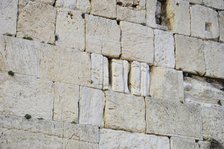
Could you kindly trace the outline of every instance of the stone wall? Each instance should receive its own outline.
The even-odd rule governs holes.
[[[0,0],[0,149],[154,149],[224,149],[224,0],[55,0]]]

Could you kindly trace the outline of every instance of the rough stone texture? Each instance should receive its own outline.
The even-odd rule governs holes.
[[[53,119],[57,121],[74,122],[78,123],[78,113],[79,91],[79,86],[69,84],[59,83],[55,83],[54,86],[54,104],[53,115]]]
[[[120,23],[122,34],[121,40],[122,52],[122,58],[129,60],[143,61],[144,62],[152,64],[153,62],[154,55],[153,40],[153,31],[151,28],[137,24],[135,24],[127,22],[122,22]]]
[[[175,33],[183,34],[186,35],[190,35],[190,20],[189,3],[188,1],[180,0],[167,0],[167,5],[166,9],[167,13],[168,25],[169,29]]]
[[[166,137],[162,137],[150,135],[147,135],[139,133],[131,133],[122,131],[118,131],[107,129],[101,129],[100,133],[101,137],[99,145],[100,149],[115,149],[120,148],[125,149],[123,148],[134,149],[169,149],[169,139]]]
[[[106,128],[119,129],[136,132],[145,132],[145,112],[144,108],[145,108],[144,98],[142,97],[138,97],[131,95],[113,92],[106,92],[106,98],[105,117],[105,126]]]
[[[203,3],[203,0],[189,0],[190,3],[201,4]]]
[[[195,144],[195,140],[193,139],[185,138],[175,137],[171,137],[171,149],[199,149],[199,145],[196,143]]]
[[[118,57],[120,54],[121,49],[120,48],[120,29],[115,20],[111,20],[94,16],[88,15],[86,17],[86,51],[105,55],[111,57]]]
[[[210,39],[218,38],[219,36],[219,30],[218,17],[218,13],[214,10],[210,8],[205,7],[200,5],[194,5],[190,7],[191,19],[191,35],[194,36],[203,38]]]
[[[43,3],[29,1],[29,2],[24,8],[20,10],[18,19],[17,32],[17,36],[20,37],[27,37],[35,39],[46,42],[47,43],[54,43],[55,39],[55,33],[54,35],[55,30],[56,10],[54,7]]]
[[[80,10],[84,13],[89,13],[90,11],[90,6],[91,8],[90,3],[90,1],[88,0],[77,0],[76,4],[78,9]]]
[[[206,72],[206,76],[208,76],[218,78],[224,78],[224,69],[222,69],[224,65],[223,56],[224,58],[224,44],[222,43],[214,42],[210,41],[206,41],[208,42],[205,42],[205,48],[204,50],[205,54]]]
[[[207,6],[212,7],[218,9],[222,9],[223,11],[224,7],[224,1],[222,0],[215,0],[209,1],[211,0],[203,0],[203,4]]]
[[[58,7],[66,8],[71,9],[77,9],[83,12],[84,13],[89,13],[90,11],[90,1],[88,0],[56,0],[56,2],[55,6]]]
[[[199,109],[198,107],[191,105],[184,105],[180,103],[176,103],[168,101],[161,101],[148,98],[146,100],[146,124],[147,122],[146,131],[147,133],[160,134],[172,136],[184,136],[201,139],[202,127],[202,121]]]
[[[53,5],[54,4],[56,0],[18,0],[19,2],[19,10],[23,9],[29,2],[29,1],[33,1],[41,3],[50,4],[48,5]]]
[[[0,30],[0,34],[8,34],[15,35],[16,33],[17,14],[18,9],[17,11],[18,0],[4,0],[0,2],[0,27],[1,25]]]
[[[155,56],[155,60],[154,64],[157,66],[169,67],[174,68],[175,64],[174,47],[174,41],[173,34],[165,31],[158,30],[154,30],[154,38]]]
[[[156,98],[163,99],[171,101],[178,101],[176,102],[182,101],[184,97],[183,86],[183,77],[182,72],[174,70],[169,68],[157,67],[152,67],[151,75],[151,79],[150,94],[151,96]]]
[[[220,41],[223,41],[224,43],[224,11],[220,11],[219,14],[219,18],[220,32]]]
[[[79,11],[65,10],[59,9],[57,12],[56,30],[56,34],[57,38],[56,45],[59,45],[63,47],[69,48],[73,48],[78,49],[82,51],[84,51],[85,47],[85,31],[84,20],[82,17],[82,13]]]
[[[52,117],[53,99],[53,95],[52,82],[42,81],[33,77],[16,74],[13,76],[11,76],[5,73],[0,73],[0,113],[4,115],[8,115],[8,114],[20,116],[24,116],[27,114],[31,115],[33,117],[38,118],[51,119]]]
[[[91,14],[98,15],[98,16],[102,16],[110,18],[116,18],[116,0],[93,0],[91,3],[92,7],[91,10]]]
[[[103,127],[104,126],[104,122],[103,115],[105,103],[104,94],[101,90],[93,89],[85,87],[81,87],[80,90],[80,104],[79,102],[80,110],[79,124],[88,124],[95,125]]]
[[[56,7],[62,7],[71,9],[75,9],[77,1],[78,0],[56,0]]]
[[[152,27],[157,27],[156,20],[155,16],[157,7],[156,8],[157,2],[157,0],[146,0],[146,25]]]
[[[111,69],[111,76],[112,86],[112,90],[119,92],[128,93],[129,93],[128,82],[128,75],[130,67],[128,61],[122,60],[118,60],[114,59],[112,60]]]
[[[179,35],[175,35],[176,49],[176,68],[185,71],[202,75],[205,74],[205,68],[204,51],[204,43],[202,40],[185,36]]]

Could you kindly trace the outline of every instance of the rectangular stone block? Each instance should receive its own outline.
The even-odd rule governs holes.
[[[108,128],[124,130],[136,132],[145,132],[145,105],[144,98],[135,96],[129,94],[125,94],[113,92],[106,92],[106,97],[105,118],[105,127]]]
[[[71,9],[77,9],[83,12],[84,13],[89,13],[90,11],[90,6],[91,8],[90,3],[90,1],[88,0],[56,0],[55,6],[58,7],[66,8]]]
[[[104,94],[101,90],[93,89],[85,87],[81,87],[80,89],[80,93],[79,112],[80,110],[79,123],[82,124],[86,124],[95,125],[103,127],[104,125],[104,120],[103,116],[105,103]]]
[[[98,17],[96,16],[86,15],[86,51],[89,52],[93,53],[102,54],[111,57],[118,57],[120,54],[121,49],[120,48],[120,29],[116,21]]]
[[[171,149],[197,149],[201,148],[198,146],[200,145],[196,143],[194,139],[188,138],[175,137],[171,137]]]
[[[219,40],[224,42],[224,11],[220,11],[219,14],[219,18],[220,32],[220,36]]]
[[[183,100],[184,96],[183,79],[183,75],[181,71],[177,71],[173,69],[160,67],[152,67],[151,76],[150,95],[155,98],[178,102]]]
[[[201,139],[202,137],[202,119],[200,113],[200,111],[198,107],[193,105],[184,105],[184,104],[167,101],[161,101],[148,98],[146,100],[146,132],[149,133],[165,135],[174,136],[184,136],[193,138],[197,139]]]
[[[157,0],[146,0],[146,25],[154,28],[155,27],[157,26],[156,21],[155,14],[156,16],[157,4]]]
[[[29,2],[31,0],[19,0],[19,10],[23,9]],[[56,0],[34,0],[37,2],[44,3],[49,5],[53,5],[54,4]]]
[[[56,45],[60,45],[61,47],[78,49],[82,51],[84,51],[85,47],[85,27],[84,20],[82,17],[82,13],[79,11],[68,10],[58,9],[57,13],[56,28],[56,36],[57,38]]]
[[[55,33],[54,35],[55,30],[56,14],[56,10],[53,6],[38,2],[35,2],[29,1],[27,5],[22,9],[20,9],[18,20],[17,29],[17,36],[19,37],[30,38],[48,43],[54,43],[55,39]]]
[[[209,39],[214,39],[219,37],[219,30],[218,17],[218,13],[214,10],[210,8],[199,5],[194,5],[190,7],[191,19],[191,35],[197,37]],[[185,18],[184,16],[183,18]]]
[[[2,2],[1,0],[0,7],[0,34],[6,34],[15,35],[16,33],[17,16],[17,11],[18,11],[17,7],[18,3],[18,0],[3,0]]]
[[[121,39],[122,53],[122,58],[125,59],[133,61],[133,60],[140,61],[148,63],[153,64],[154,53],[153,42],[153,31],[151,28],[137,24],[135,24],[127,22],[121,22],[120,26],[121,26],[122,35]]]
[[[117,148],[138,149],[149,149],[153,148],[158,149],[169,149],[169,139],[166,137],[155,136],[151,135],[147,135],[139,133],[131,133],[123,131],[114,130],[106,129],[101,129],[100,132],[101,137],[99,145],[100,149],[113,149]]]
[[[173,34],[165,31],[159,30],[154,30],[154,40],[155,56],[155,60],[154,64],[157,66],[169,67],[174,68],[175,64],[174,47],[174,41]]]
[[[207,0],[203,0],[203,4],[207,6],[212,7],[218,9],[222,9],[223,11],[224,7],[224,3],[223,0],[211,0],[213,1]]]
[[[179,35],[175,35],[176,51],[176,68],[184,71],[202,75],[206,74],[205,73],[205,69],[204,50],[204,42],[200,39],[190,37]]]

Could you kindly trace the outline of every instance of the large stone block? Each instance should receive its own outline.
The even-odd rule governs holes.
[[[188,137],[201,139],[202,137],[202,119],[200,113],[199,108],[193,105],[184,105],[184,104],[167,101],[161,101],[147,98],[146,101],[146,132],[149,133],[165,135],[174,136],[186,136]]]
[[[154,64],[157,66],[169,67],[174,68],[175,64],[174,47],[174,41],[173,34],[165,31],[159,30],[154,30],[154,40],[155,56],[155,60]]]
[[[91,143],[87,142],[85,142],[74,140],[68,139],[64,139],[63,142],[63,149],[75,149],[73,148],[82,149],[99,149],[98,144]]]
[[[194,5],[190,7],[191,19],[191,35],[193,36],[210,39],[218,38],[219,36],[219,28],[218,17],[218,13],[214,10],[210,8],[199,5]],[[183,18],[185,18],[184,16]]]
[[[205,73],[205,69],[204,50],[204,43],[202,40],[185,36],[179,35],[175,35],[176,51],[176,68],[185,71],[197,74],[204,75]]]
[[[21,116],[26,116],[24,115],[29,114],[33,117],[37,118],[52,119],[53,97],[53,95],[52,82],[42,81],[34,77],[21,75],[15,73],[13,77],[5,73],[1,73],[0,76],[0,113],[5,115],[6,114],[16,115]]]
[[[29,2],[24,8],[20,10],[19,15],[17,29],[17,35],[18,37],[22,37],[31,38],[46,42],[47,43],[54,43],[55,39],[55,33],[54,35],[55,30],[56,14],[56,10],[53,6],[45,4],[39,2],[35,2],[29,1]]]
[[[223,11],[224,7],[224,1],[222,0],[215,0],[209,1],[211,0],[203,0],[203,4],[207,6],[212,7],[218,9],[222,9]]]
[[[113,92],[106,92],[106,97],[105,118],[105,126],[106,128],[119,129],[136,132],[145,132],[145,107],[144,98],[142,97],[138,97],[131,95]]]
[[[156,18],[155,15],[156,17],[157,4],[157,0],[146,0],[146,25],[151,27],[155,27],[157,26],[156,22]]]
[[[80,106],[79,112],[80,110],[79,123],[82,124],[88,124],[95,125],[103,127],[104,125],[104,120],[103,116],[105,103],[104,94],[101,90],[93,89],[85,87],[81,87],[80,90],[80,97],[79,108]]]
[[[122,53],[122,58],[129,60],[143,61],[144,62],[148,63],[153,64],[154,53],[153,40],[153,31],[151,28],[137,24],[135,24],[127,22],[121,22],[120,26],[121,26],[122,35],[121,39]]]
[[[120,54],[121,49],[120,48],[120,29],[115,20],[111,20],[95,16],[87,15],[86,18],[86,51],[105,55],[111,57],[118,57]]]
[[[182,72],[174,70],[174,69],[159,67],[152,67],[151,76],[150,95],[153,97],[166,100],[173,101],[178,101],[176,102],[182,101],[184,97],[183,78]]]
[[[79,11],[65,10],[59,9],[57,12],[56,30],[56,34],[57,38],[56,45],[59,45],[63,47],[69,48],[73,48],[78,49],[82,51],[84,51],[85,47],[85,29],[84,20],[82,17],[82,13]]]
[[[8,34],[15,35],[16,33],[17,16],[17,11],[18,11],[17,7],[18,3],[18,0],[4,0],[0,2],[0,27],[1,25],[0,30],[0,34]]]
[[[224,11],[220,11],[219,14],[219,18],[220,32],[220,41],[223,41],[224,43]]]
[[[199,144],[196,143],[194,139],[190,138],[173,137],[171,137],[171,138],[171,149],[199,149]]]
[[[125,149],[123,148],[134,149],[169,149],[169,139],[166,137],[155,136],[151,135],[147,135],[139,133],[131,133],[122,131],[118,131],[107,129],[101,129],[100,134],[101,136],[99,145],[100,149],[115,149],[120,148]]]
[[[224,78],[224,68],[223,70],[224,63],[223,59],[224,55],[224,44],[222,43],[214,42],[210,41],[206,41],[205,43],[205,47],[204,50],[205,54],[206,72],[206,76],[208,76],[218,78]]]
[[[19,0],[19,10],[23,9],[29,2],[29,1],[33,1],[31,0]],[[54,4],[56,0],[32,0],[34,1],[47,4],[52,5]]]

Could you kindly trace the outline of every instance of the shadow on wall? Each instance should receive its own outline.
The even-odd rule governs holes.
[[[209,141],[211,142],[210,149],[224,149],[224,146],[217,141],[218,140],[213,139]]]

